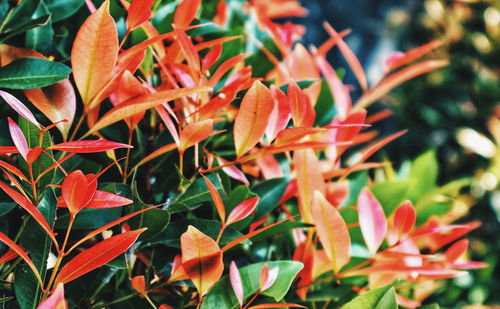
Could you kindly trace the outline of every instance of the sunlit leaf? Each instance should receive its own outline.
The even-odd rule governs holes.
[[[372,257],[376,253],[387,233],[387,220],[382,207],[378,201],[373,195],[368,188],[364,188],[359,194],[357,206],[358,206],[359,222],[363,237],[368,248],[372,255]]]

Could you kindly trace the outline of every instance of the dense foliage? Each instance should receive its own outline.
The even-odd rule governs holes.
[[[448,61],[433,54],[444,42],[436,40],[402,53],[388,55],[380,82],[369,86],[361,64],[343,39],[350,31],[338,32],[326,22],[323,26],[330,37],[322,46],[305,48],[299,41],[306,29],[290,22],[276,23],[277,19],[304,15],[307,11],[295,0],[211,1],[138,1],[27,0],[0,4],[0,91],[2,111],[0,145],[0,221],[2,300],[7,308],[143,308],[292,308],[376,308],[419,307],[440,285],[440,280],[466,275],[466,270],[488,266],[467,258],[469,242],[461,237],[480,226],[479,221],[453,223],[464,214],[456,200],[469,181],[458,178],[438,187],[436,154],[430,150],[396,171],[387,160],[375,161],[372,155],[407,131],[379,138],[376,124],[389,113],[368,114],[366,109],[401,83],[448,65]],[[343,84],[344,69],[335,70],[325,57],[334,48],[339,50],[357,79],[362,96],[351,102],[351,87]]]

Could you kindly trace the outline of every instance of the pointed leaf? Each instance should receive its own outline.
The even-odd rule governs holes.
[[[213,131],[213,119],[208,119],[202,121],[191,123],[181,130],[180,135],[180,144],[179,151],[183,152],[190,147],[202,141],[208,137],[217,133]]]
[[[92,199],[96,191],[97,185],[97,181],[95,181],[95,176],[90,174],[85,176],[81,170],[76,170],[67,175],[62,184],[61,192],[65,203],[69,209],[71,214],[75,214],[86,206]]]
[[[132,287],[140,294],[142,295],[146,295],[147,294],[146,289],[145,277],[143,276],[136,276],[132,278],[131,283]]]
[[[415,225],[416,219],[416,212],[411,202],[407,200],[400,205],[396,210],[393,217],[393,221],[388,231],[387,237],[390,245],[394,244],[408,235]]]
[[[23,158],[27,161],[28,151],[29,153],[29,147],[26,139],[23,133],[17,124],[9,117],[8,120],[10,134],[14,144]]]
[[[211,181],[206,177],[202,175],[208,188],[213,201],[220,218],[222,223],[225,223],[226,216],[225,213],[225,207],[221,197],[218,191]]]
[[[258,197],[254,197],[245,200],[236,206],[230,213],[227,220],[227,225],[237,222],[244,219],[254,212],[256,208],[260,198]]]
[[[59,283],[56,288],[52,295],[48,297],[45,301],[38,306],[37,309],[66,309],[68,308],[68,304],[64,297],[64,287],[62,283]]]
[[[66,142],[50,146],[47,149],[57,150],[74,153],[89,153],[102,152],[122,148],[133,148],[133,146],[116,142],[103,140],[88,140],[84,141],[76,141]]]
[[[10,94],[4,91],[0,91],[0,95],[8,105],[9,105],[21,116],[35,125],[39,128],[41,127],[41,126],[37,121],[35,117],[27,107],[20,101],[17,98]]]
[[[73,45],[70,58],[75,82],[84,104],[89,103],[92,98],[101,90],[110,78],[116,63],[119,47],[117,30],[114,20],[109,13],[109,1],[107,0],[102,4],[100,8],[91,15],[87,19],[77,32]]]
[[[323,178],[319,162],[313,150],[309,149],[299,150],[294,152],[293,160],[294,168],[296,172],[299,204],[299,209],[302,219],[306,223],[312,223],[311,214],[311,207],[314,197],[314,192],[317,190],[323,194],[325,191]]]
[[[269,269],[269,268],[268,264],[265,264],[261,270],[260,281],[259,285],[260,291],[264,291],[270,288],[275,282],[278,276],[279,272],[279,267],[274,267],[273,269]]]
[[[368,188],[364,188],[360,193],[358,199],[358,204],[359,223],[363,237],[372,256],[374,256],[381,244],[387,233],[387,221],[382,207],[378,201],[373,195]]]
[[[264,134],[269,118],[273,108],[273,98],[269,89],[257,80],[250,89],[246,93],[242,101],[237,115],[234,122],[234,138],[237,158],[246,153],[258,143]]]
[[[130,31],[135,29],[150,19],[152,15],[151,8],[155,0],[133,0],[130,4],[128,10],[126,22],[127,22],[127,29]]]
[[[296,83],[292,81],[289,85],[287,94],[288,98],[293,121],[295,127],[309,127],[313,125],[316,117],[316,113],[311,103],[310,99],[300,87]]]
[[[335,207],[329,203],[319,191],[315,191],[313,204],[311,210],[312,217],[315,224],[317,233],[320,241],[328,257],[332,264],[332,268],[336,273],[346,264],[350,261],[350,254],[351,240],[347,226],[344,220]]]
[[[55,282],[60,283],[67,283],[91,271],[104,265],[126,251],[146,229],[139,229],[110,237],[83,251],[76,256],[66,264],[62,268],[57,276]]]
[[[240,304],[240,307],[243,306],[243,285],[242,281],[241,276],[235,262],[233,260],[230,265],[230,271],[229,275],[231,286],[237,299],[239,304]]]
[[[195,16],[201,5],[201,0],[182,0],[177,7],[175,11],[174,18],[174,23],[177,27],[184,28],[190,25],[193,20],[194,20]]]
[[[7,65],[0,68],[0,88],[19,89],[30,89],[44,87],[51,85],[62,80],[67,79],[71,69],[64,64],[39,58],[32,58],[28,57],[15,60]]]

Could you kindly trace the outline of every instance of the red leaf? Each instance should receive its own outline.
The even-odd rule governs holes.
[[[16,98],[10,94],[4,91],[0,90],[0,95],[8,105],[9,105],[21,116],[38,127],[39,128],[41,128],[41,126],[37,121],[36,119],[29,109],[20,101]]]
[[[242,101],[237,115],[234,122],[234,138],[237,158],[246,153],[258,143],[264,134],[274,104],[272,95],[268,88],[258,81],[256,81],[250,89],[246,93]]]
[[[350,261],[350,252],[351,240],[347,226],[344,220],[336,208],[329,203],[319,191],[314,191],[314,202],[311,208],[311,213],[319,239],[332,265],[333,272],[338,272],[342,267]]]
[[[449,248],[445,251],[445,257],[447,262],[450,263],[454,263],[464,254],[465,254],[469,246],[469,241],[468,239],[464,239],[455,243]]]
[[[386,68],[387,71],[391,71],[395,69],[411,62],[417,59],[422,57],[426,54],[439,47],[443,45],[443,41],[435,40],[430,42],[412,49],[404,53],[398,52],[400,53],[392,54],[390,55],[385,62]]]
[[[28,212],[37,222],[45,231],[54,242],[54,243],[58,243],[55,239],[54,234],[51,228],[44,217],[35,205],[29,200],[21,194],[16,191],[2,182],[0,182],[0,188],[16,202],[20,206]]]
[[[271,114],[269,118],[269,122],[266,128],[266,139],[270,142],[274,139],[279,132],[286,128],[291,117],[290,107],[287,96],[276,86],[272,85],[270,89],[273,96],[274,102],[274,107]]]
[[[294,125],[297,127],[309,127],[313,125],[316,117],[316,114],[309,97],[305,94],[303,90],[293,81],[289,85],[287,94],[289,101],[290,108]]]
[[[127,250],[136,241],[140,234],[146,230],[145,228],[113,236],[102,241],[80,253],[67,263],[60,271],[55,281],[57,283],[67,283],[97,268],[102,266],[115,258]]]
[[[18,147],[12,146],[0,146],[0,154],[8,154],[17,153],[19,152],[17,148]]]
[[[193,226],[189,226],[186,232],[181,235],[182,265],[187,274],[194,284],[201,295],[205,295],[208,291],[220,278],[224,269],[224,265],[222,259],[222,252],[215,241],[201,232]]]
[[[38,309],[66,309],[68,308],[68,304],[64,297],[64,284],[60,283],[52,294],[51,296],[50,296],[43,302],[36,308]]]
[[[241,308],[243,305],[243,286],[241,277],[238,269],[235,262],[233,260],[230,265],[230,271],[229,273],[231,285],[237,299]]]
[[[180,143],[179,150],[182,154],[186,149],[202,141],[208,137],[217,134],[222,131],[213,131],[213,119],[207,119],[199,122],[191,123],[181,130],[179,138],[180,138]]]
[[[244,219],[250,215],[252,213],[253,213],[256,208],[259,201],[259,197],[254,197],[245,200],[235,207],[231,212],[228,217],[227,221],[227,225],[237,222]]]
[[[389,245],[393,245],[408,235],[408,234],[413,228],[415,224],[416,220],[416,212],[410,201],[405,201],[397,208],[393,216],[393,220],[388,230],[387,237]]]
[[[86,208],[108,208],[119,207],[131,204],[133,201],[118,195],[104,191],[96,190],[94,195],[90,201],[86,206]],[[57,207],[68,207],[63,197],[59,197],[58,200]]]
[[[28,152],[26,160],[29,166],[31,166],[35,160],[37,160],[40,155],[42,152],[42,148],[38,146],[37,147],[30,149]]]
[[[226,216],[225,211],[225,207],[221,197],[217,189],[210,180],[206,177],[202,175],[208,188],[213,201],[220,218],[222,223],[224,224],[225,222]]]
[[[128,9],[127,18],[126,23],[127,21],[127,27],[128,31],[133,30],[140,26],[151,18],[152,13],[151,8],[155,0],[132,0]]]
[[[249,185],[249,181],[248,180],[245,176],[243,172],[234,165],[229,165],[222,168],[223,172],[227,174],[228,176],[245,184],[245,185]],[[224,165],[228,163],[229,162],[219,157],[217,157],[217,162],[218,160],[219,165]]]
[[[3,256],[0,257],[0,265],[8,262],[19,256],[19,254],[15,251],[11,249],[10,250],[6,252]]]
[[[220,56],[222,52],[222,44],[216,44],[205,56],[202,61],[202,72],[206,72],[208,70],[216,63]]]
[[[381,244],[387,233],[387,221],[382,207],[378,201],[373,195],[368,188],[364,188],[360,193],[358,199],[358,204],[359,223],[363,237],[372,256],[374,256]]]
[[[190,25],[194,19],[198,10],[199,10],[201,4],[201,0],[182,0],[175,10],[174,19],[174,23],[177,27],[184,28]]]
[[[64,200],[71,214],[75,214],[87,206],[94,196],[97,186],[97,182],[94,175],[90,174],[85,176],[81,170],[76,170],[67,175],[62,184],[61,192]]]
[[[293,160],[294,168],[296,173],[299,204],[299,210],[302,218],[305,223],[312,223],[311,214],[311,207],[314,197],[314,193],[317,189],[323,195],[325,191],[323,177],[319,163],[319,162],[313,150],[309,149],[299,150],[294,152]]]
[[[26,161],[27,161],[27,156],[29,151],[29,147],[26,139],[22,131],[16,123],[9,117],[8,120],[10,134],[15,145],[19,152]]]
[[[142,295],[146,295],[147,294],[146,290],[145,277],[143,276],[136,276],[132,278],[131,283],[132,287],[140,294]]]
[[[74,153],[89,153],[102,152],[122,148],[133,148],[133,146],[116,142],[103,140],[87,140],[83,141],[75,141],[62,143],[50,146],[47,149],[57,150]]]

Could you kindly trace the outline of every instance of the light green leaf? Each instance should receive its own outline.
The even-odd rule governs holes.
[[[396,295],[393,287],[399,283],[399,281],[395,281],[387,286],[375,289],[360,295],[355,298],[348,303],[341,307],[341,309],[357,309],[362,308],[385,309],[396,309],[398,308],[396,299]]]

